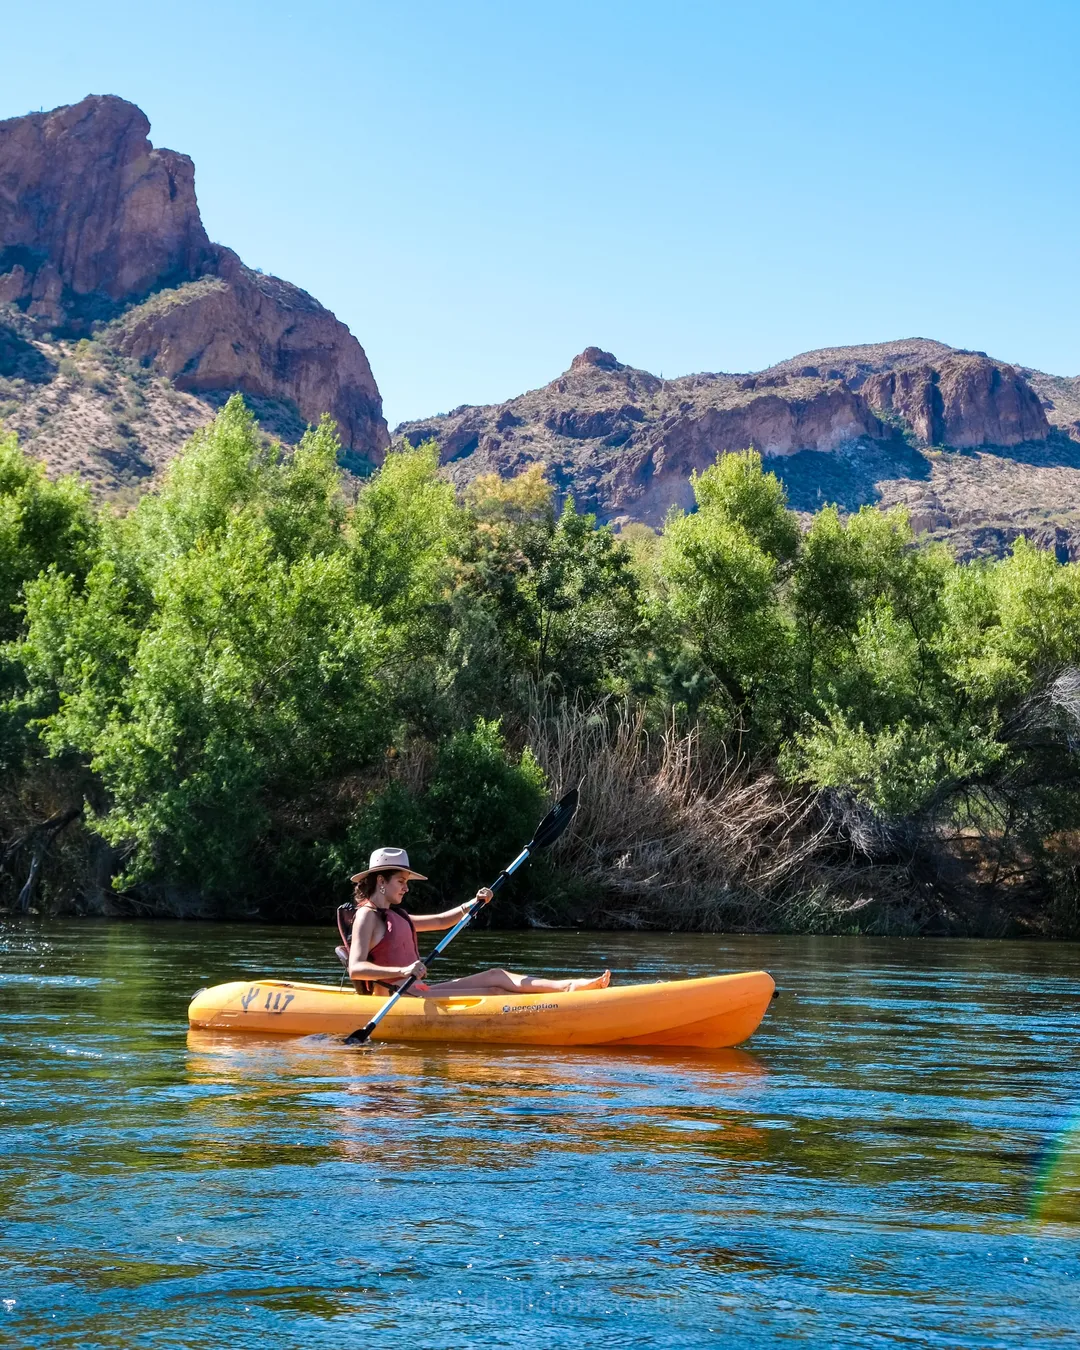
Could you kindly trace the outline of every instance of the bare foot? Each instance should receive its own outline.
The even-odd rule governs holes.
[[[608,988],[612,976],[610,970],[605,970],[601,975],[593,979],[576,979],[567,982],[567,992],[575,992],[584,990]]]

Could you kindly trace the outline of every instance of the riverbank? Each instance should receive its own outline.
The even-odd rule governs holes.
[[[1076,941],[1079,931],[1073,907],[1052,896],[1042,903],[1027,896],[1022,910],[978,893],[944,897],[904,876],[884,875],[882,899],[872,893],[875,868],[855,869],[837,866],[847,893],[830,892],[824,885],[800,893],[798,876],[776,894],[726,890],[712,893],[700,884],[689,899],[680,889],[651,898],[637,889],[604,891],[574,875],[550,868],[525,898],[507,890],[476,924],[479,931],[506,933],[591,930],[619,933],[655,933],[741,936],[876,937],[1059,941]],[[0,922],[41,921],[53,931],[70,921],[120,921],[136,925],[208,923],[219,925],[273,926],[283,932],[320,924],[328,935],[334,935],[337,896],[327,895],[322,905],[309,901],[300,911],[285,914],[231,906],[187,892],[125,894],[102,888],[96,895],[50,895],[48,907],[0,907]],[[414,913],[433,912],[442,904],[415,887],[409,903]]]

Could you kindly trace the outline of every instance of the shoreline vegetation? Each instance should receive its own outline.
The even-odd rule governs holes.
[[[490,909],[494,924],[731,931],[1080,937],[1080,569],[1020,539],[1007,559],[959,564],[943,546],[916,543],[903,510],[819,511],[804,528],[756,452],[726,455],[694,481],[697,510],[671,514],[661,532],[631,525],[617,534],[564,502],[536,466],[516,478],[479,477],[459,496],[439,474],[435,445],[391,452],[380,472],[346,495],[330,422],[309,431],[293,454],[265,438],[238,395],[171,465],[161,486],[121,515],[72,480],[50,481],[9,435],[0,442],[0,908],[14,913],[329,920],[356,866],[376,844],[401,843],[429,877],[422,908],[460,900],[516,850],[550,795],[586,777],[575,829]]]

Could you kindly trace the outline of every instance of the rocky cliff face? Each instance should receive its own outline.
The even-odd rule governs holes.
[[[150,146],[148,120],[138,108],[114,96],[90,97],[76,105],[0,122],[0,301],[16,304],[38,322],[60,335],[84,335],[92,320],[112,317],[124,304],[158,289],[203,275],[213,269],[214,253],[201,222],[194,190],[194,167],[189,157]]]
[[[326,411],[335,419],[343,445],[378,463],[389,440],[381,408],[381,400],[364,351],[348,329],[308,294],[284,281],[250,271],[230,250],[219,249],[213,276],[157,295],[115,321],[106,337],[115,350],[170,377],[178,388],[197,393],[240,390],[243,394],[295,406],[302,422],[313,423]]]
[[[1056,376],[1028,368],[1021,368],[1020,373],[1028,382],[1038,395],[1046,416],[1052,427],[1060,429],[1073,439],[1080,442],[1080,376],[1070,377]]]
[[[245,268],[232,251],[210,243],[200,219],[190,158],[149,144],[149,121],[137,107],[113,96],[94,97],[70,107],[0,122],[0,351],[94,336],[105,349],[172,380],[178,388],[211,397],[209,406],[235,390],[277,405],[276,428],[314,422],[327,411],[336,419],[345,449],[378,463],[388,442],[380,396],[362,347],[336,317],[299,288]],[[44,349],[38,373],[50,369]]]
[[[985,356],[919,340],[810,352],[754,375],[699,374],[666,381],[619,363],[612,354],[590,347],[573,360],[568,371],[547,386],[493,407],[462,407],[447,415],[401,426],[397,432],[412,444],[434,437],[450,473],[459,482],[483,472],[514,473],[538,459],[546,464],[555,482],[604,519],[634,519],[657,525],[671,505],[687,506],[693,501],[689,475],[710,465],[719,453],[753,447],[776,461],[771,466],[794,483],[798,506],[807,495],[802,478],[817,476],[818,495],[807,498],[808,507],[838,497],[819,488],[838,472],[854,483],[867,468],[893,478],[921,472],[921,452],[932,447],[1007,447],[1046,442],[1052,431],[1038,394],[1020,371]],[[806,456],[817,456],[813,473]]]

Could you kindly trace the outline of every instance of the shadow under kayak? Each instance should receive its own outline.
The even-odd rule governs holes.
[[[758,1027],[774,994],[775,983],[769,974],[762,971],[556,994],[496,995],[401,999],[375,1030],[374,1040],[500,1043],[557,1046],[590,1045],[638,1045],[725,1048],[744,1042]],[[346,1036],[366,1024],[385,1003],[383,998],[358,995],[351,989],[297,982],[262,980],[230,982],[199,991],[188,1006],[190,1026],[239,1033]]]

